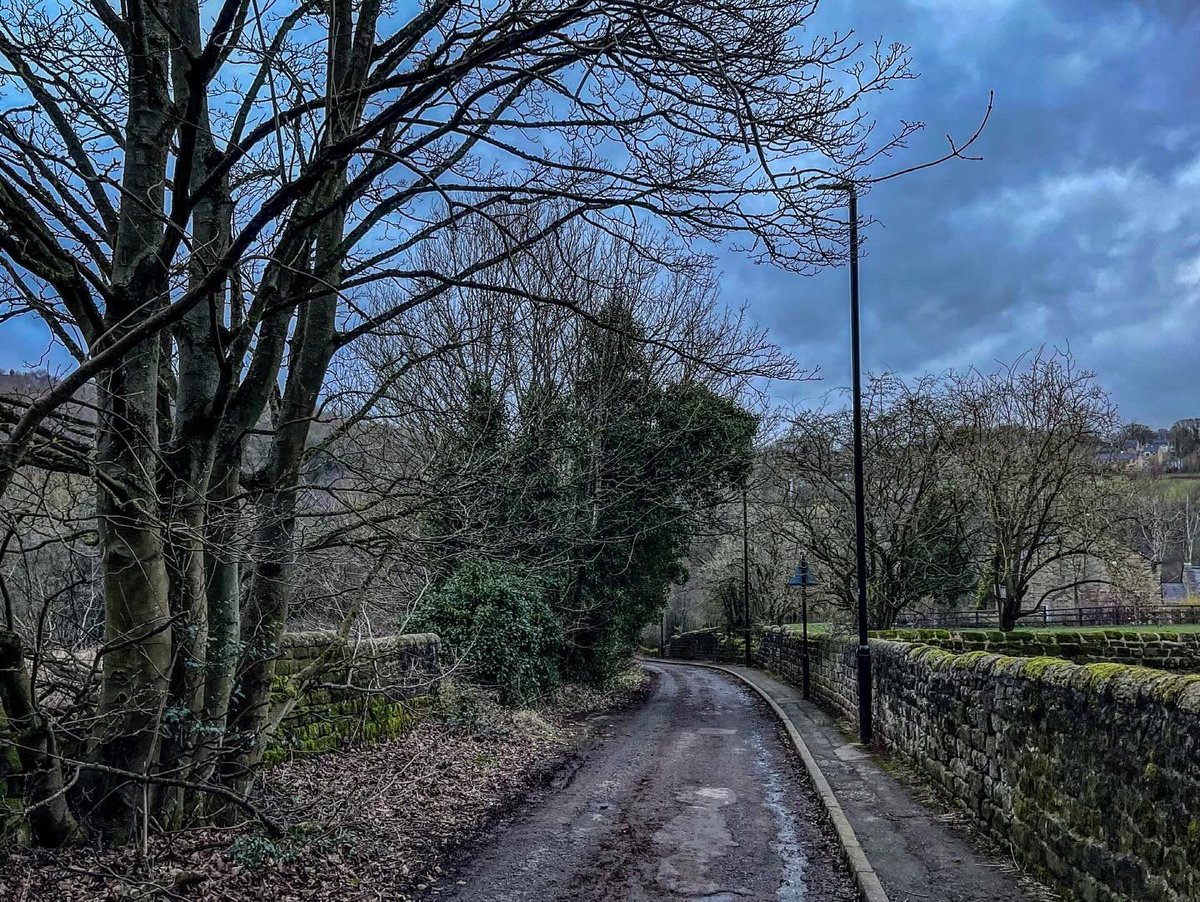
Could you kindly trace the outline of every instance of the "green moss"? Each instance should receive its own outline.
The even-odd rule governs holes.
[[[931,645],[916,645],[913,653],[914,659],[919,661],[933,669],[941,669],[951,666],[951,662],[958,656],[953,653]]]
[[[1010,632],[1005,636],[1005,640],[1009,642],[1014,642],[1041,641],[1039,636],[1034,632],[1030,630],[1015,630]]]
[[[1165,673],[1147,668],[1134,667],[1130,669],[1131,673],[1135,673],[1148,682],[1151,696],[1157,700],[1166,703],[1173,703],[1190,687],[1200,683],[1200,674],[1179,674]]]
[[[1046,656],[1039,656],[1019,660],[1023,661],[1023,671],[1026,676],[1039,680],[1047,678],[1056,672],[1060,672],[1060,668],[1067,668],[1075,666],[1065,659]]]
[[[419,718],[419,714],[430,706],[428,698],[391,703],[382,695],[365,700],[360,697],[323,705],[306,706],[296,714],[294,719],[278,732],[264,755],[264,764],[270,765],[286,759],[294,754],[317,754],[339,748],[359,740],[374,743],[401,735],[408,731]]]
[[[1093,689],[1102,687],[1119,675],[1130,670],[1130,666],[1114,663],[1097,663],[1084,665],[1084,670],[1088,675],[1089,684]]]
[[[950,667],[963,668],[971,667],[976,665],[985,658],[989,657],[993,653],[983,650],[976,650],[956,656],[950,663]]]

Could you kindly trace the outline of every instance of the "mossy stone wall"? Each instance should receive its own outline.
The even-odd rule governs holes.
[[[853,720],[857,719],[856,645],[844,639],[833,639],[827,636],[810,636],[810,686],[813,697],[838,716]],[[774,627],[763,632],[758,651],[758,662],[799,687],[802,682],[803,638],[788,628]]]
[[[724,634],[715,629],[691,631],[673,636],[669,641],[667,649],[668,657],[684,660],[730,660],[733,656],[733,647],[725,642]]]
[[[411,634],[363,640],[344,640],[332,632],[316,631],[284,634],[276,667],[273,702],[290,706],[263,757],[268,764],[294,753],[316,753],[339,747],[353,741],[377,741],[403,732],[438,690],[440,641],[435,634]]]
[[[1200,676],[1109,662],[1080,664],[1049,656],[1018,657],[977,650],[964,653],[899,639],[872,639],[875,733],[883,745],[910,763],[972,815],[982,828],[1074,898],[1088,902],[1177,902],[1200,899]],[[813,696],[837,713],[851,717],[856,709],[854,642],[832,637],[810,639]],[[799,681],[800,641],[789,635],[768,633],[762,642],[761,658],[788,679]]]
[[[1078,664],[1114,662],[1184,672],[1200,672],[1200,632],[1128,630],[1093,630],[1067,631],[1031,629],[1006,632],[995,630],[927,630],[897,630],[879,633],[879,637],[918,642],[958,652],[986,651],[1020,657],[1060,657]]]
[[[268,765],[298,753],[314,753],[334,749],[356,741],[375,741],[404,732],[438,691],[440,638],[432,634],[411,634],[363,640],[344,640],[334,632],[313,631],[284,634],[276,666],[272,705],[287,705],[287,712],[268,743],[263,759]],[[14,747],[0,743],[0,837],[15,831],[23,821],[24,780]],[[4,713],[0,709],[0,738],[8,728]]]

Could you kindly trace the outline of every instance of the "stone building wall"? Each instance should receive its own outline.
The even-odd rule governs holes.
[[[1102,902],[1180,902],[1200,899],[1200,675],[1112,663],[1079,664],[1045,656],[1017,657],[978,650],[963,653],[898,639],[872,640],[875,731],[880,743],[916,768],[960,805],[992,836],[1077,899]],[[814,698],[841,715],[855,711],[854,642],[821,636],[810,641]],[[800,644],[792,635],[767,633],[760,656],[789,679],[798,680]]]

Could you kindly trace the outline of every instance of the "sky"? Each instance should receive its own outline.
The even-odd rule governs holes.
[[[948,132],[963,140],[975,129],[994,90],[995,112],[973,151],[983,162],[954,162],[877,186],[860,203],[861,214],[878,220],[867,232],[861,269],[864,369],[909,375],[970,366],[990,368],[1043,344],[1067,347],[1113,396],[1124,418],[1164,427],[1185,416],[1200,416],[1200,52],[1199,0],[845,0],[825,3],[818,15],[821,28],[854,28],[861,39],[906,43],[921,78],[901,86],[872,108],[881,128],[905,117],[928,125],[892,163],[896,168],[943,154]],[[806,367],[820,369],[821,381],[771,387],[781,397],[808,403],[849,381],[848,277],[845,268],[802,278],[725,256],[723,290],[729,304],[747,303],[755,319]]]
[[[877,221],[866,230],[861,271],[864,368],[909,376],[971,366],[988,368],[1042,345],[1067,346],[1111,393],[1125,418],[1164,427],[1185,416],[1200,416],[1200,52],[1200,0],[825,0],[812,24],[817,31],[853,29],[862,40],[906,43],[920,77],[875,100],[870,110],[883,130],[905,118],[923,120],[928,127],[874,174],[943,155],[948,132],[962,140],[976,128],[993,90],[996,104],[989,125],[972,151],[985,157],[981,162],[956,161],[877,186],[861,200],[861,213]],[[810,403],[849,382],[847,275],[844,268],[805,278],[723,254],[722,298],[732,306],[749,305],[751,316],[820,380],[770,386],[777,399]],[[37,365],[46,336],[34,322],[6,324],[0,367]]]

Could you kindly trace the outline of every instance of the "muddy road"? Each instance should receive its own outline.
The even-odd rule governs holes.
[[[585,751],[568,778],[533,798],[466,852],[459,868],[429,894],[429,898],[459,902],[513,902],[661,900],[849,902],[856,898],[837,846],[824,824],[822,809],[780,735],[776,720],[751,692],[731,677],[707,669],[655,664],[655,684],[647,701],[633,710],[606,718],[600,736]]]

